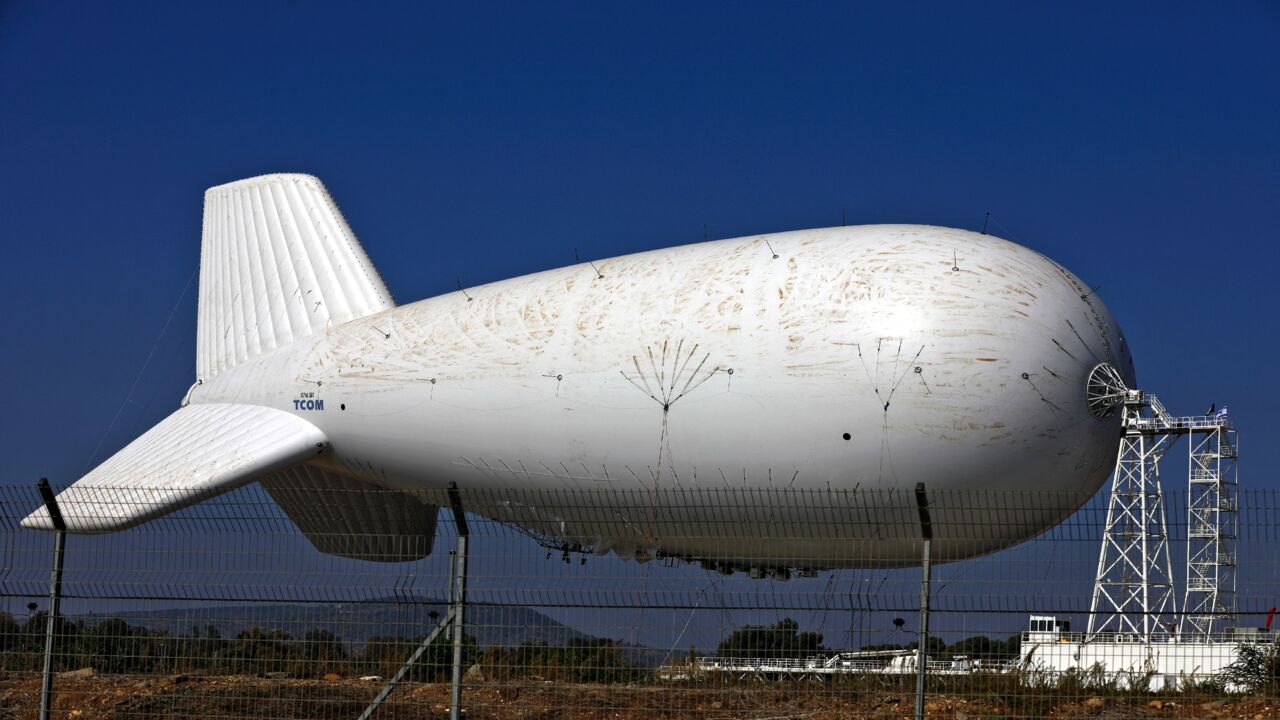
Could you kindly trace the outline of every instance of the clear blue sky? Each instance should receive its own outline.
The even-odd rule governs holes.
[[[3,242],[3,483],[78,478],[153,349],[149,366],[96,459],[100,460],[172,410],[193,378],[195,292],[189,291],[159,345],[154,343],[197,263],[203,189],[263,172],[310,171],[326,181],[399,301],[407,302],[453,289],[570,263],[576,246],[585,259],[681,244],[716,237],[839,224],[842,208],[849,223],[915,222],[979,228],[990,210],[995,232],[1043,251],[1097,286],[1132,341],[1142,385],[1184,413],[1227,402],[1243,430],[1242,473],[1248,487],[1280,487],[1277,290],[1280,184],[1280,6],[1273,2],[1043,5],[1039,3],[745,4],[570,4],[333,6],[317,3],[0,3],[0,226]]]

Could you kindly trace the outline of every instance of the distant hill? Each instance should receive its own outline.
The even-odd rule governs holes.
[[[350,645],[361,645],[374,636],[420,637],[429,633],[438,620],[429,616],[434,611],[442,618],[448,607],[444,601],[425,599],[416,602],[400,599],[362,603],[245,604],[118,612],[110,615],[151,629],[164,630],[174,635],[190,634],[194,628],[216,627],[223,638],[230,638],[251,626],[283,630],[298,638],[309,630],[328,630]],[[571,640],[590,637],[529,608],[467,605],[467,633],[474,635],[481,646],[513,646],[525,643],[563,644]]]
[[[222,638],[231,638],[251,627],[282,630],[299,639],[310,630],[328,630],[349,647],[358,648],[374,636],[424,637],[447,611],[447,602],[436,599],[388,598],[366,602],[340,603],[282,603],[221,605],[120,612],[79,617],[90,624],[109,618],[120,618],[131,624],[176,635],[189,635],[196,629],[203,636],[212,625]],[[475,637],[481,647],[497,646],[512,647],[524,644],[562,645],[574,640],[590,640],[594,638],[527,607],[468,604],[466,615],[467,633]],[[619,642],[618,646],[631,661],[641,665],[655,666],[666,652]],[[429,616],[433,611],[439,614],[435,620]]]

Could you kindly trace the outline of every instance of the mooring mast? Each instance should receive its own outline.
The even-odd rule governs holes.
[[[1101,633],[1127,634],[1146,642],[1174,639],[1207,640],[1215,628],[1216,621],[1232,616],[1235,608],[1234,541],[1236,533],[1236,433],[1225,413],[1172,417],[1154,394],[1128,388],[1112,366],[1100,363],[1090,375],[1087,393],[1090,412],[1103,419],[1120,407],[1124,432],[1113,476],[1088,625],[1088,638]],[[1162,487],[1159,478],[1159,461],[1181,435],[1190,435],[1186,593],[1182,623],[1171,620],[1177,613]]]
[[[1113,474],[1107,514],[1090,611],[1087,634],[1116,633],[1138,636],[1144,642],[1170,635],[1174,629],[1163,616],[1177,612],[1162,490],[1159,480],[1159,461],[1177,436],[1164,431],[1172,419],[1153,395],[1128,389],[1112,366],[1100,363],[1090,375],[1088,391],[1090,411],[1103,418],[1121,407],[1124,432]]]

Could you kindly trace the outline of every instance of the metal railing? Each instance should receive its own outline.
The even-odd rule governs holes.
[[[1166,432],[1184,430],[1210,430],[1230,427],[1230,421],[1225,417],[1197,416],[1169,416],[1167,417],[1147,417],[1137,418],[1132,421],[1132,425],[1138,429]]]

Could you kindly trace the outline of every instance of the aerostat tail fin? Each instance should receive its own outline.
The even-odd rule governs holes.
[[[181,408],[61,493],[57,500],[69,532],[102,533],[126,529],[260,479],[319,550],[360,559],[409,560],[429,553],[435,526],[435,508],[407,496],[361,493],[352,482],[304,466],[329,445],[325,434],[304,419],[269,407],[222,403],[193,403]],[[395,302],[326,189],[315,176],[277,173],[210,188],[205,196],[197,322],[197,380],[207,382],[225,370],[291,342],[324,332],[331,326],[393,308]],[[53,521],[42,507],[23,520],[23,527],[53,530]]]
[[[197,336],[197,379],[207,382],[222,371],[295,340],[324,332],[326,328],[395,307],[392,297],[323,184],[312,175],[276,174],[256,177],[211,188],[206,192],[202,239]]]
[[[58,495],[58,503],[68,531],[76,533],[102,533],[122,530],[189,506],[309,459],[326,449],[326,435],[306,421],[286,412],[259,406],[232,404],[194,404],[181,408]],[[47,530],[56,529],[43,506],[23,520],[23,527]]]
[[[436,530],[438,507],[424,502],[410,494],[384,489],[335,473],[310,462],[282,470],[262,479],[262,485],[316,549],[326,554],[361,560],[384,562],[405,562],[419,559],[431,553]]]

